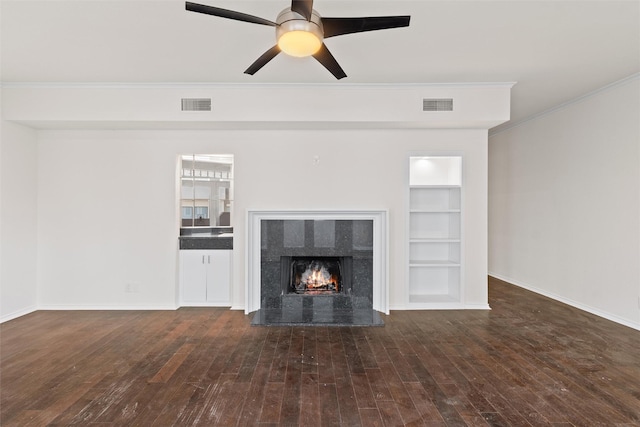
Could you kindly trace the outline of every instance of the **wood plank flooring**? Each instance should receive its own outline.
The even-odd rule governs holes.
[[[223,309],[196,308],[173,311],[39,311],[1,325],[0,425],[5,426],[217,426],[360,426],[640,426],[640,333],[505,283],[490,278],[490,311],[397,311],[383,317],[385,327],[250,327],[250,319],[240,312]]]

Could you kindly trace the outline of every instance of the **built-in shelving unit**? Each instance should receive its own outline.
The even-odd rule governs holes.
[[[408,212],[408,305],[412,308],[440,308],[444,305],[460,304],[462,299],[461,284],[462,263],[461,258],[462,235],[461,230],[462,200],[461,169],[461,157],[428,156],[410,157],[410,176]]]

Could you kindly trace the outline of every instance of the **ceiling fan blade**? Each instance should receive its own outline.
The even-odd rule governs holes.
[[[347,76],[346,74],[337,62],[324,43],[323,43],[319,51],[312,56],[317,60],[339,80]]]
[[[247,74],[253,75],[277,55],[281,52],[280,48],[276,45],[275,45],[259,57],[244,73]]]
[[[306,21],[310,21],[312,13],[313,0],[292,0],[291,5],[291,10],[305,17]]]
[[[235,20],[252,23],[277,27],[277,23],[259,17],[235,11],[214,7],[190,2],[186,2],[186,10],[230,19]]]
[[[324,30],[324,38],[354,33],[378,30],[409,26],[410,16],[384,16],[380,17],[343,18],[331,18],[321,17]]]

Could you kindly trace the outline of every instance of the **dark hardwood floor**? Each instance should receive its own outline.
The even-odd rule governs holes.
[[[1,426],[81,425],[122,426],[258,425],[345,426],[397,426],[402,425],[453,426],[551,426],[640,426],[640,332],[616,324],[490,278],[490,311],[397,311],[384,317],[385,327],[250,327],[250,319],[240,312],[223,309],[182,309],[175,311],[90,311],[38,312],[1,324]]]

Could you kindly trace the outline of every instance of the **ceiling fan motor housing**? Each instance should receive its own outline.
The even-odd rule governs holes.
[[[285,8],[278,16],[276,20],[276,39],[279,46],[287,53],[291,55],[300,57],[309,56],[319,49],[323,42],[324,34],[321,16],[313,9],[311,18],[308,22],[305,17],[291,10],[291,8]],[[317,46],[318,49],[312,50],[303,49],[298,52],[289,52],[286,47],[287,39],[295,34],[298,39],[300,37],[307,38],[311,44]]]

